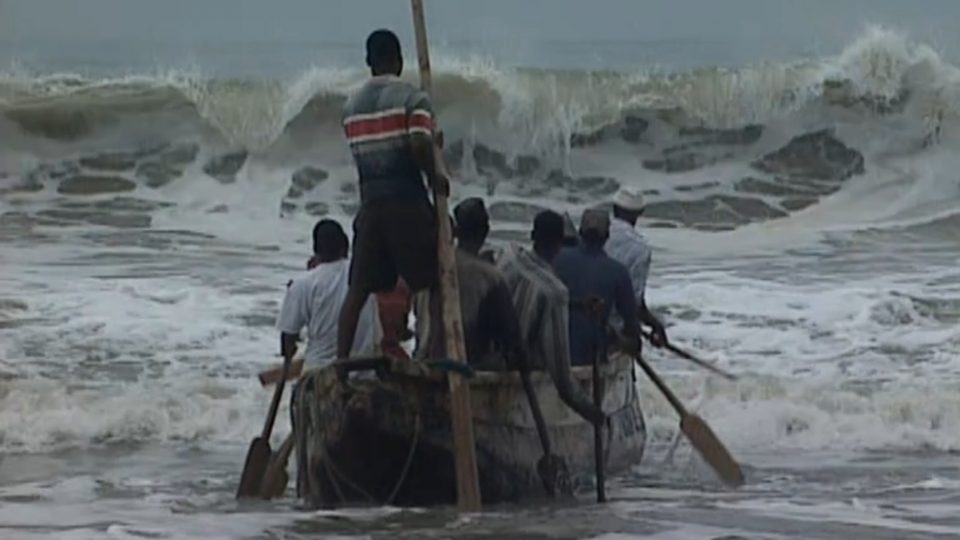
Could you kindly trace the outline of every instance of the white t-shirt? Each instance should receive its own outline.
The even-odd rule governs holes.
[[[340,312],[348,290],[350,260],[344,259],[339,261],[319,264],[313,269],[295,279],[288,288],[277,321],[277,328],[284,333],[298,335],[304,326],[308,326],[308,341],[305,356],[305,369],[321,367],[332,363],[336,358],[337,331]],[[376,341],[376,330],[378,318],[375,299],[371,294],[361,312],[353,345],[351,355],[369,355],[374,353]]]

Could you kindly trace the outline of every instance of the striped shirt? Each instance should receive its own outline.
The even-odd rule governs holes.
[[[572,380],[568,329],[569,323],[569,297],[567,289],[555,274],[550,265],[536,254],[516,246],[510,246],[503,252],[498,262],[519,319],[522,343],[530,366],[535,369],[545,369],[551,376],[562,400],[580,415],[589,418],[591,414],[595,414],[596,408]]]
[[[359,174],[361,203],[383,198],[426,198],[427,194],[420,169],[411,150],[410,137],[421,135],[430,137],[433,133],[433,117],[431,101],[426,93],[394,76],[380,76],[369,79],[344,105],[343,122],[344,131]]]

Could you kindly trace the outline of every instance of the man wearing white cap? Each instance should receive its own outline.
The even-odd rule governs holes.
[[[610,230],[610,236],[605,248],[609,256],[625,266],[630,275],[638,308],[638,316],[641,322],[652,328],[652,343],[658,347],[667,344],[667,336],[663,325],[650,311],[645,302],[645,291],[651,263],[652,251],[644,238],[636,228],[637,219],[643,214],[645,207],[644,197],[640,191],[630,188],[622,188],[613,198],[613,218]]]

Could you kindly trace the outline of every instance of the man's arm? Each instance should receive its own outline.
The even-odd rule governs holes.
[[[287,332],[281,332],[281,339],[280,346],[281,354],[286,361],[290,361],[295,355],[297,351],[297,344],[299,340],[299,335],[286,333]]]
[[[652,328],[652,344],[657,347],[665,346],[668,342],[668,338],[663,324],[649,309],[645,302],[645,297],[642,295],[637,303],[638,317],[640,321],[648,326]]]
[[[639,343],[640,333],[638,314],[638,306],[635,300],[631,279],[625,267],[620,266],[616,281],[615,296],[615,307],[624,325],[622,332],[627,344],[628,352],[634,352],[639,351]]]
[[[651,328],[653,337],[652,342],[654,346],[660,347],[667,344],[667,336],[663,324],[649,309],[645,301],[645,291],[652,262],[652,253],[646,242],[638,245],[641,250],[637,256],[631,259],[632,263],[628,269],[634,286],[639,320]]]
[[[590,400],[585,395],[574,382],[569,362],[551,361],[547,360],[547,370],[553,380],[559,396],[563,402],[583,418],[592,424],[603,423],[606,418],[605,413]]]
[[[539,324],[533,325],[534,331],[542,332],[542,336],[534,341],[542,346],[541,352],[545,366],[553,381],[559,396],[564,403],[589,422],[594,424],[605,421],[605,413],[589,399],[575,382],[571,370],[569,335],[569,321],[567,307],[567,299],[563,298],[556,306],[545,305]]]
[[[444,171],[438,167],[439,157],[437,153],[441,140],[435,140],[436,131],[433,116],[432,105],[428,95],[422,91],[413,93],[407,104],[408,132],[412,154],[417,165],[427,178],[429,185],[443,195],[449,195],[449,182]]]
[[[288,361],[295,355],[300,332],[309,320],[307,301],[307,292],[302,282],[294,281],[288,285],[286,292],[276,324],[281,333],[280,344],[281,355]]]

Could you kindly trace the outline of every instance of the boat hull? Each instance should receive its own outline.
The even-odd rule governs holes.
[[[298,462],[297,493],[313,507],[327,507],[357,503],[421,506],[455,503],[456,492],[448,400],[443,376],[420,363],[386,361],[375,376],[358,376],[345,382],[331,366],[304,374],[295,393],[293,411]],[[470,381],[478,469],[483,502],[489,504],[543,497],[545,492],[536,467],[543,455],[535,424],[517,372],[478,372]],[[635,385],[631,359],[617,356],[601,368],[605,392],[603,408],[610,417],[603,441],[607,475],[619,474],[641,460],[647,435]],[[593,427],[562,403],[548,375],[536,372],[531,376],[547,425],[553,452],[565,461],[576,489],[591,484],[593,476]],[[574,375],[585,392],[591,391],[590,368],[575,368]]]

